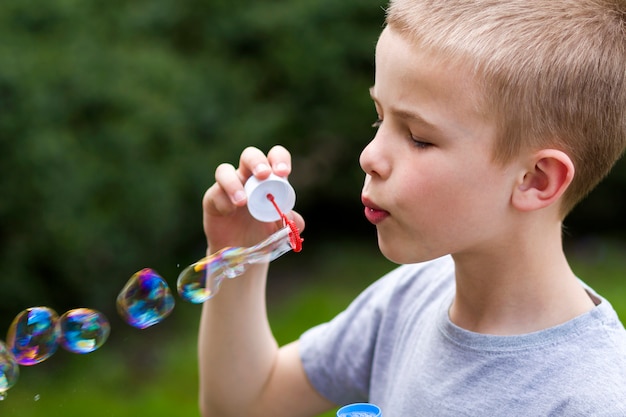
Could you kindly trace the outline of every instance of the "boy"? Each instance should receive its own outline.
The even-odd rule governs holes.
[[[564,216],[597,184],[623,152],[626,140],[626,3],[620,0],[391,0],[384,29],[377,44],[375,86],[370,90],[379,116],[377,134],[360,155],[360,163],[366,175],[362,195],[366,216],[377,228],[379,248],[388,259],[403,265],[377,281],[331,322],[315,327],[287,346],[278,348],[266,318],[264,288],[268,265],[254,266],[245,276],[224,285],[219,296],[204,304],[199,343],[201,409],[205,416],[261,417],[311,416],[345,403],[370,401],[381,407],[384,416],[626,416],[626,332],[609,303],[575,277],[562,250],[561,229]],[[291,172],[289,152],[278,145],[266,155],[251,147],[243,151],[238,168],[223,163],[216,170],[216,182],[203,197],[204,227],[211,253],[225,246],[253,245],[275,230],[277,225],[255,222],[247,212],[243,183],[252,174],[263,180],[272,172],[285,177]],[[289,215],[303,228],[303,219],[294,211]]]

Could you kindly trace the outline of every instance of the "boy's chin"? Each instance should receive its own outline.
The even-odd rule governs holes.
[[[416,263],[415,256],[407,252],[406,248],[398,248],[397,245],[387,244],[379,238],[378,243],[379,249],[383,256],[390,261],[396,264],[405,264]]]
[[[403,264],[413,264],[433,260],[443,255],[436,255],[428,253],[420,253],[420,251],[401,244],[397,240],[389,242],[386,242],[378,235],[378,243],[379,249],[383,256],[390,261],[396,264],[402,265]]]

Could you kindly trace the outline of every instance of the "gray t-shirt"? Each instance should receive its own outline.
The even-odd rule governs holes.
[[[564,324],[534,333],[516,336],[497,336],[474,333],[455,326],[449,319],[448,313],[455,291],[454,264],[450,256],[446,256],[427,263],[401,266],[371,285],[344,311],[331,321],[311,329],[301,336],[301,356],[308,378],[322,395],[339,405],[369,401],[381,407],[384,417],[443,416],[525,416],[626,416],[626,332],[609,302],[589,290],[600,302],[594,309]]]

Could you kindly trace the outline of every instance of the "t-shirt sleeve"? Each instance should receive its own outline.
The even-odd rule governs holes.
[[[336,404],[342,404],[367,401],[374,357],[382,323],[394,291],[399,273],[395,270],[372,284],[363,292],[342,312],[329,322],[317,326],[304,333],[300,338],[300,354],[304,368],[310,381],[320,394]]]

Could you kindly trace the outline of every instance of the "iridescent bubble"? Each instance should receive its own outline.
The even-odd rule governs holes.
[[[47,307],[33,307],[25,310],[18,314],[13,321],[9,329],[7,337],[7,346],[19,364],[28,366],[37,364],[42,362],[54,354],[58,347],[58,330],[56,324],[58,320],[58,316],[55,311]]]
[[[4,395],[8,389],[15,385],[19,376],[19,367],[17,362],[13,355],[2,341],[0,341],[0,396]]]
[[[174,308],[175,302],[170,289],[164,279],[157,274],[153,269],[145,268],[132,276],[121,291],[117,298],[117,307],[118,311],[124,320],[130,325],[137,328],[143,329],[159,323],[169,315]]]
[[[78,308],[67,311],[60,317],[57,325],[59,329],[59,337],[58,341],[61,346],[68,351],[73,353],[82,354],[93,352],[104,344],[110,333],[110,325],[106,317],[101,313],[95,310],[86,308]]]

